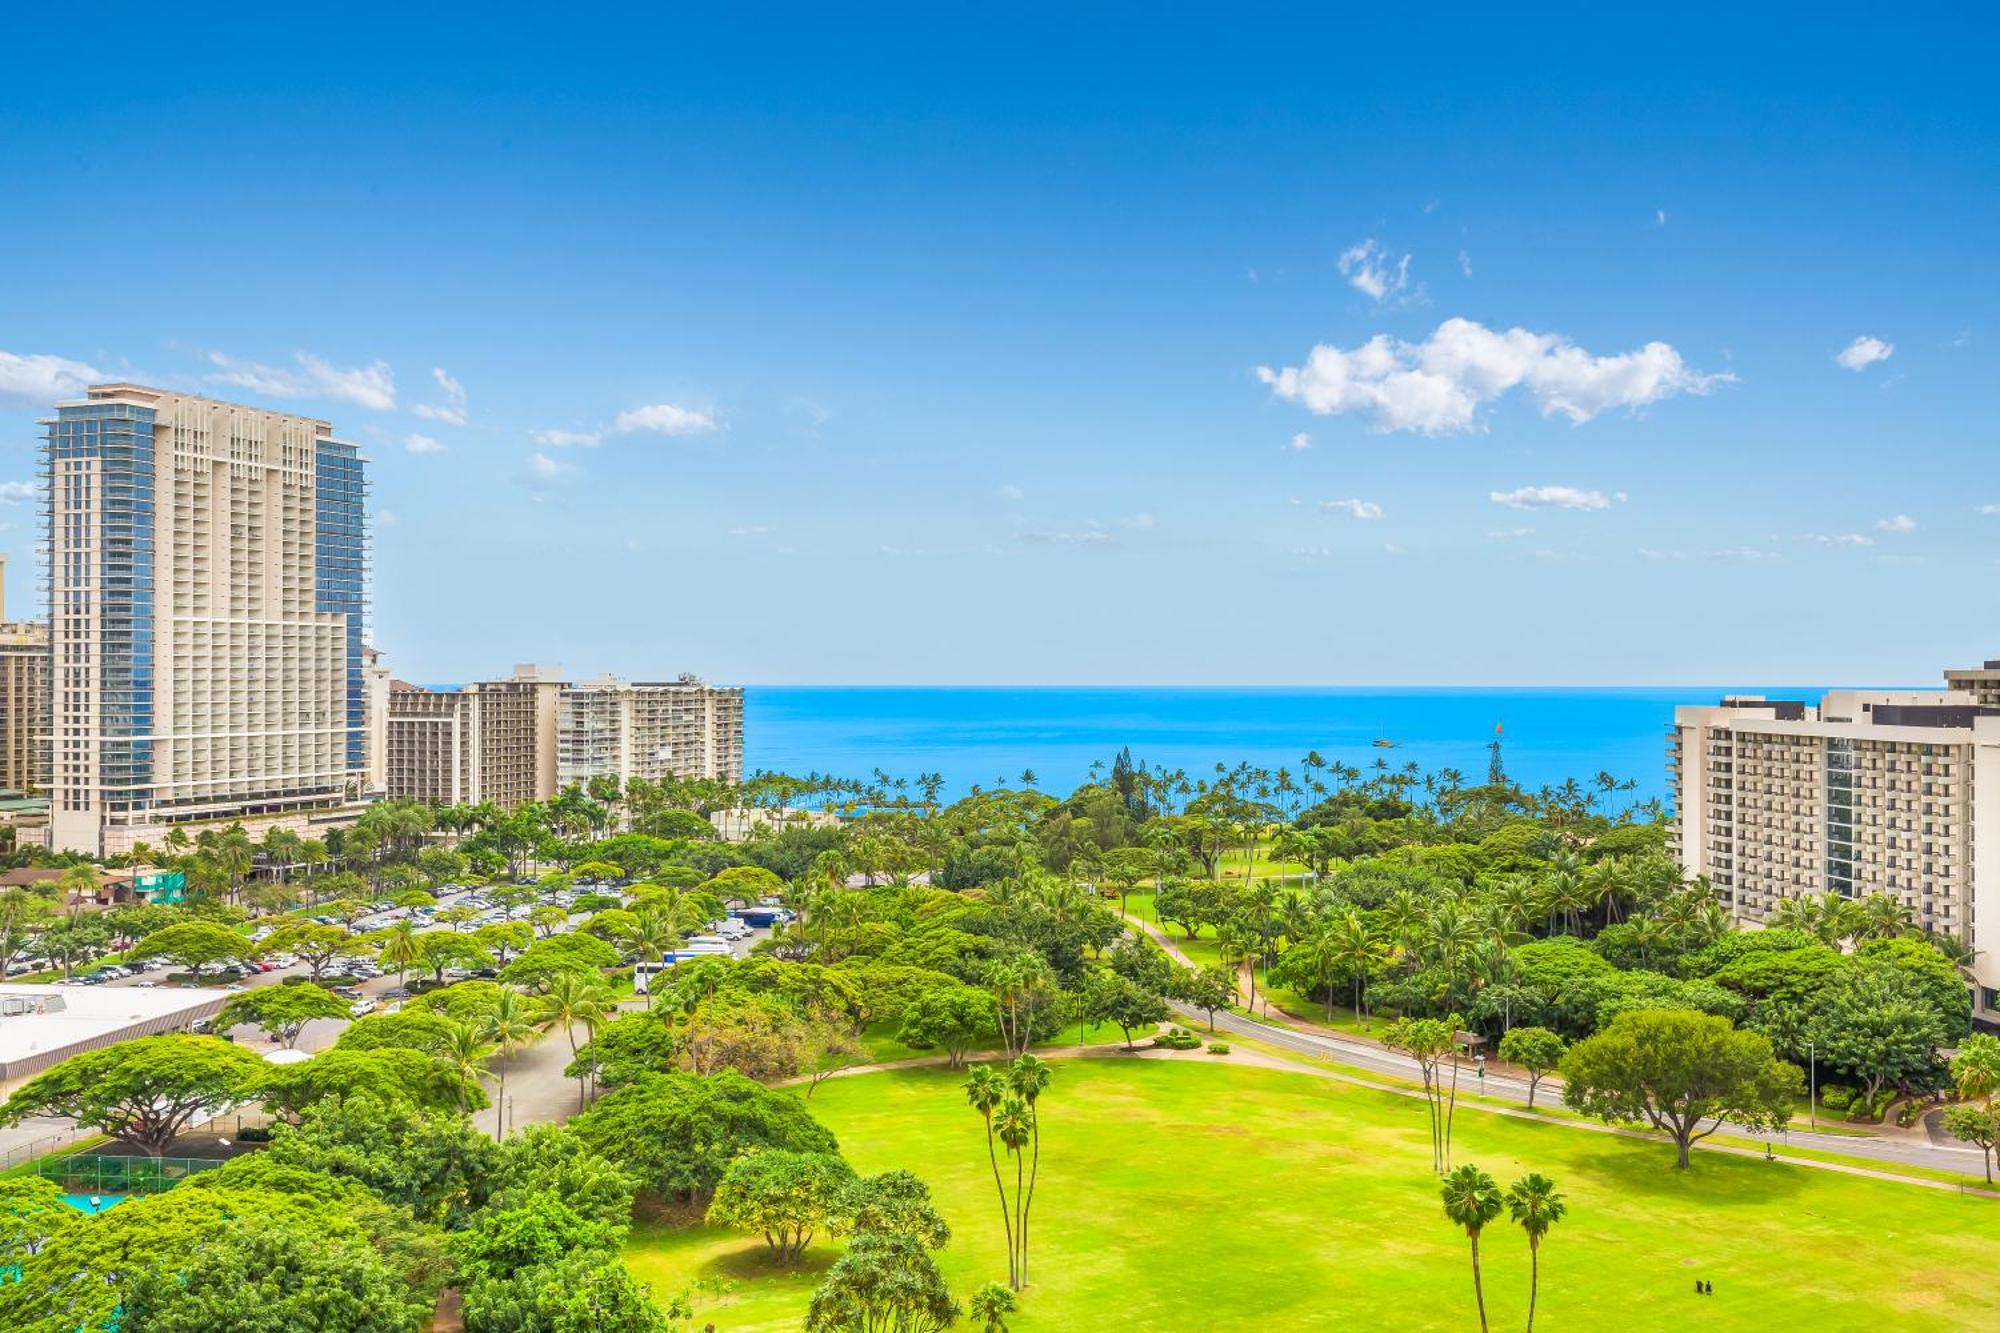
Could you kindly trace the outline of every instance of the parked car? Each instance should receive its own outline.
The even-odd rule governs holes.
[[[377,1002],[373,999],[364,997],[354,1001],[350,1006],[350,1012],[354,1018],[358,1018],[373,1012],[377,1007]]]

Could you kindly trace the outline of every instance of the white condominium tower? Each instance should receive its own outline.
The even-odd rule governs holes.
[[[303,832],[351,814],[370,762],[363,642],[365,549],[363,460],[322,421],[123,383],[92,386],[43,423],[53,739],[50,830],[52,847],[104,854],[231,820],[285,824]]]
[[[601,775],[626,779],[708,778],[737,783],[742,778],[743,698],[742,689],[710,686],[690,674],[669,682],[630,682],[609,675],[577,683],[563,691],[557,722],[557,782],[563,788]]]
[[[1668,752],[1676,819],[1673,847],[1685,872],[1707,876],[1721,902],[1743,922],[1763,922],[1782,899],[1833,891],[1851,898],[1883,893],[1905,905],[1917,926],[1956,938],[1978,951],[1971,965],[1976,1008],[1983,1018],[2000,1015],[2000,662],[1987,662],[1982,669],[1946,673],[1951,689],[1942,691],[1836,691],[1817,703],[1737,695],[1717,705],[1677,707]]]

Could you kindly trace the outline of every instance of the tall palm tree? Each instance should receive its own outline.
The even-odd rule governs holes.
[[[553,974],[542,993],[536,997],[536,1024],[543,1031],[558,1027],[567,1037],[574,1065],[578,1055],[576,1028],[581,1025],[591,1040],[615,1009],[615,1000],[609,987],[593,977],[577,972],[565,970]],[[579,1113],[586,1107],[588,1072],[579,1074]]]
[[[1503,1197],[1492,1176],[1474,1165],[1465,1164],[1452,1171],[1444,1180],[1441,1191],[1445,1215],[1454,1224],[1464,1229],[1469,1239],[1475,1295],[1482,1333],[1489,1328],[1483,1297],[1479,1252],[1480,1235],[1484,1227],[1498,1217],[1503,1208]]]
[[[480,1076],[486,1072],[487,1062],[495,1052],[495,1047],[487,1041],[478,1027],[467,1022],[452,1022],[447,1029],[444,1040],[436,1052],[438,1058],[451,1067],[458,1076],[459,1108],[462,1114],[468,1110],[465,1097],[465,1087],[476,1085]]]
[[[1011,1212],[994,1145],[994,1121],[996,1112],[1008,1096],[1007,1080],[998,1070],[987,1064],[972,1067],[963,1088],[969,1105],[980,1115],[985,1126],[989,1158],[1000,1204],[1009,1252],[1009,1288],[1018,1289],[1017,1259]]]
[[[1334,949],[1353,979],[1355,1012],[1366,1022],[1366,992],[1368,973],[1387,962],[1390,955],[1388,942],[1371,928],[1365,916],[1352,907],[1330,920],[1328,927]]]
[[[1529,1244],[1531,1260],[1531,1286],[1526,1328],[1528,1333],[1532,1333],[1538,1289],[1538,1257],[1539,1245],[1553,1225],[1564,1217],[1568,1208],[1563,1196],[1556,1190],[1552,1180],[1537,1173],[1531,1173],[1511,1184],[1506,1195],[1506,1203],[1512,1220],[1523,1228]]]
[[[1032,1160],[1028,1171],[1026,1194],[1020,1199],[1020,1220],[1019,1241],[1021,1253],[1021,1280],[1024,1287],[1028,1281],[1028,1256],[1029,1222],[1039,1166],[1039,1097],[1051,1081],[1052,1069],[1048,1064],[1034,1055],[1024,1053],[1013,1062],[1007,1073],[1008,1087],[1027,1107],[1032,1143]]]
[[[1017,1291],[1027,1286],[1026,1226],[1025,1151],[1034,1135],[1034,1118],[1023,1099],[1010,1094],[1002,1101],[993,1117],[993,1132],[1014,1159],[1016,1174],[1014,1198],[1015,1218],[1013,1233],[1017,1261],[1010,1265],[1015,1275],[1015,1287]]]
[[[399,983],[403,982],[408,968],[420,960],[421,954],[415,921],[406,918],[389,927],[382,937],[383,941],[378,960],[385,967],[392,966],[397,969]]]
[[[493,1043],[498,1055],[498,1085],[496,1099],[496,1139],[504,1139],[505,1081],[509,1061],[517,1050],[531,1042],[537,1033],[535,1012],[527,998],[519,992],[503,988],[480,1016],[480,1030],[485,1039]]]

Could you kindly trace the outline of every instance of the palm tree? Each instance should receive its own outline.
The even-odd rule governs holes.
[[[1034,1118],[1023,1099],[1010,1095],[1002,1101],[993,1117],[993,1132],[1014,1159],[1016,1171],[1014,1198],[1015,1222],[1012,1231],[1016,1256],[1009,1268],[1015,1273],[1014,1289],[1019,1290],[1027,1285],[1026,1224],[1025,1161],[1024,1152],[1034,1135]]]
[[[1907,933],[1914,927],[1909,909],[1899,901],[1883,893],[1872,893],[1860,905],[1861,933],[1873,939],[1894,939]]]
[[[1527,1319],[1527,1333],[1532,1333],[1538,1288],[1538,1252],[1540,1243],[1552,1226],[1566,1215],[1567,1205],[1552,1180],[1537,1173],[1531,1173],[1511,1184],[1506,1195],[1506,1201],[1512,1220],[1523,1228],[1529,1244],[1531,1260],[1530,1302]]]
[[[969,1301],[969,1311],[973,1318],[981,1321],[981,1333],[1008,1333],[1005,1315],[1016,1311],[1017,1302],[1013,1291],[999,1283],[987,1282],[974,1292]]]
[[[378,961],[384,966],[392,966],[397,969],[399,983],[404,981],[407,968],[419,961],[421,954],[415,922],[407,918],[397,922],[385,932]]]
[[[552,974],[543,993],[536,997],[537,1025],[543,1031],[558,1027],[566,1034],[574,1063],[579,1053],[575,1028],[580,1024],[591,1039],[615,1009],[615,1000],[609,987],[586,974],[565,970]],[[587,1075],[579,1073],[579,1113],[586,1107]]]
[[[988,1065],[979,1065],[972,1068],[963,1087],[969,1105],[979,1113],[984,1123],[992,1172],[999,1198],[1009,1251],[1009,1288],[1017,1289],[1017,1256],[1014,1241],[1012,1218],[1007,1195],[997,1162],[997,1153],[994,1146],[994,1124],[995,1112],[1007,1098],[1007,1082],[998,1070]]]
[[[1483,1300],[1479,1254],[1479,1238],[1484,1227],[1498,1217],[1503,1208],[1503,1198],[1492,1176],[1474,1165],[1465,1164],[1452,1171],[1444,1180],[1441,1191],[1445,1215],[1452,1223],[1463,1228],[1469,1238],[1475,1294],[1482,1333],[1486,1333],[1489,1327]]]
[[[436,1053],[439,1059],[450,1065],[457,1075],[461,1114],[468,1111],[463,1090],[468,1086],[475,1086],[479,1077],[486,1072],[487,1062],[495,1052],[495,1047],[488,1043],[479,1028],[470,1023],[454,1022],[449,1025],[443,1042]]]
[[[1024,1287],[1028,1281],[1028,1254],[1029,1220],[1039,1168],[1039,1123],[1038,1098],[1051,1081],[1052,1071],[1048,1064],[1034,1055],[1024,1053],[1013,1062],[1007,1073],[1008,1086],[1024,1103],[1028,1111],[1032,1141],[1032,1159],[1028,1174],[1026,1194],[1020,1199],[1020,1220],[1021,1280]]]
[[[502,989],[480,1017],[480,1030],[483,1037],[495,1045],[499,1059],[495,1139],[504,1138],[505,1082],[508,1062],[516,1050],[532,1041],[537,1031],[534,1013],[526,997],[513,989]]]
[[[1366,995],[1367,977],[1370,970],[1385,963],[1389,957],[1389,944],[1370,927],[1366,918],[1357,910],[1351,907],[1330,921],[1328,928],[1334,949],[1353,978],[1356,1015],[1367,1021]]]

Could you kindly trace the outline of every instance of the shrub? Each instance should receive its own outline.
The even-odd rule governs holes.
[[[260,1126],[246,1126],[239,1131],[236,1137],[238,1142],[247,1143],[262,1143],[269,1142],[271,1138],[271,1132],[268,1127]]]
[[[1177,1026],[1171,1028],[1166,1032],[1155,1037],[1154,1045],[1175,1050],[1190,1050],[1199,1049],[1203,1043],[1200,1038],[1183,1028]]]
[[[1231,1046],[1225,1042],[1210,1042],[1207,1049],[1210,1054],[1227,1056],[1231,1051]]]
[[[1846,1110],[1853,1102],[1853,1090],[1841,1084],[1827,1083],[1820,1086],[1820,1105],[1825,1109],[1832,1111]]]

